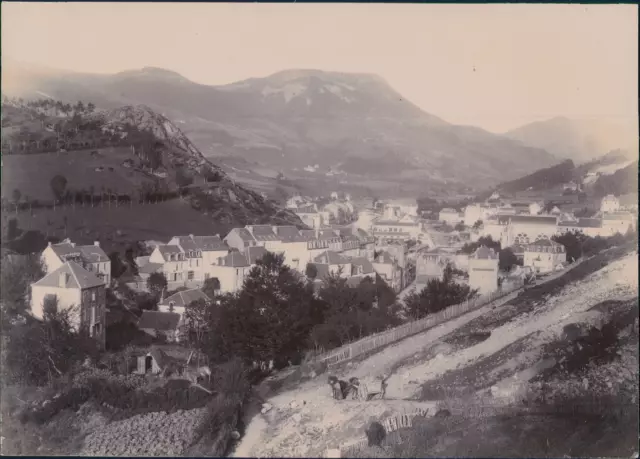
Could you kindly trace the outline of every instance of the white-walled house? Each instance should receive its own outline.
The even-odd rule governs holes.
[[[439,220],[448,224],[454,226],[460,223],[464,222],[464,214],[454,209],[450,208],[443,208],[439,213]]]
[[[620,207],[620,203],[618,199],[613,195],[608,195],[603,197],[601,201],[600,211],[604,213],[609,213],[618,211]]]
[[[580,233],[590,237],[598,237],[596,236],[604,237],[605,233],[603,226],[602,219],[598,218],[580,218],[576,220],[565,220],[559,221],[557,226],[558,234],[563,234],[569,232]]]
[[[318,212],[317,206],[315,204],[311,204],[295,209],[294,212],[301,220],[304,224],[312,228],[319,228],[328,223],[328,221],[325,221],[322,214]]]
[[[229,246],[221,239],[219,235],[205,236],[199,236],[190,235],[186,236],[174,236],[167,245],[173,245],[179,247],[185,255],[187,272],[187,279],[202,282],[211,276],[209,269],[210,266],[216,264],[218,260],[229,252]],[[190,272],[193,272],[193,277],[190,279]]]
[[[276,226],[272,228],[277,241],[270,241],[270,246],[269,251],[283,255],[285,264],[301,272],[305,272],[306,266],[311,260],[312,251],[309,247],[309,237],[304,235],[294,226]]]
[[[225,256],[220,258],[217,264],[211,266],[212,277],[218,278],[220,285],[220,290],[224,293],[232,293],[242,288],[245,279],[255,264],[257,260],[263,257],[268,251],[263,247],[247,247],[244,252],[232,251]]]
[[[634,230],[636,227],[636,218],[633,214],[626,212],[612,212],[603,214],[602,219],[602,224],[603,232],[605,237],[614,235],[617,233],[624,235],[630,230]]]
[[[541,215],[498,215],[497,220],[497,226],[501,228],[499,240],[503,248],[516,244],[526,245],[540,239],[548,239],[558,233],[557,220],[557,216]],[[496,233],[497,229],[492,221],[490,225],[485,225],[485,232]],[[492,233],[492,239],[494,238]]]
[[[382,251],[377,255],[372,264],[375,271],[393,290],[397,292],[401,290],[402,286],[402,270],[393,256],[388,251]]]
[[[172,312],[184,315],[187,306],[194,301],[201,300],[208,302],[212,300],[200,289],[189,289],[187,290],[180,291],[168,297],[161,300],[158,304],[158,311],[163,312]]]
[[[57,307],[58,311],[70,309],[75,306],[79,308],[78,313],[71,316],[73,326],[80,330],[87,330],[90,336],[94,338],[104,347],[105,343],[106,311],[106,294],[104,281],[85,269],[74,261],[67,261],[36,282],[31,284],[31,312],[34,317],[42,319],[44,315],[44,308],[47,301],[57,300]]]
[[[149,257],[149,263],[159,264],[162,265],[161,271],[164,275],[169,283],[177,283],[187,281],[189,263],[184,252],[177,245],[157,245]]]
[[[373,236],[378,240],[398,240],[403,241],[418,238],[422,232],[421,226],[419,222],[401,222],[398,220],[379,220],[373,222]]]
[[[537,273],[546,273],[554,271],[557,267],[566,264],[566,250],[563,245],[549,239],[544,239],[525,246],[524,257],[524,266],[530,267]]]
[[[245,228],[234,228],[225,236],[224,241],[230,248],[234,248],[239,251],[242,251],[249,247],[254,247],[260,245],[254,238],[249,230]]]
[[[50,242],[41,255],[41,260],[47,273],[51,273],[68,261],[74,261],[88,271],[93,272],[96,276],[104,281],[106,286],[109,286],[111,282],[111,261],[107,255],[101,247],[99,242],[95,241],[93,245],[77,245],[68,239],[55,245]]]
[[[499,259],[498,254],[492,249],[485,246],[480,246],[473,254],[469,256],[469,264],[468,268],[469,278],[469,285],[472,290],[478,289],[478,293],[482,295],[490,294],[498,289],[498,281]]]

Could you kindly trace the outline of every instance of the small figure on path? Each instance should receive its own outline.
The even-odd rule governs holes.
[[[345,399],[349,391],[349,387],[348,383],[342,380],[338,380],[338,378],[334,376],[328,376],[328,384],[331,385],[333,398],[337,400],[341,400]]]

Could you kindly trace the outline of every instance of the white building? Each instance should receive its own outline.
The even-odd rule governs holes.
[[[611,213],[605,213],[602,217],[602,225],[604,236],[612,236],[619,232],[622,235],[626,234],[629,230],[635,230],[636,226],[636,218],[633,214],[626,212],[613,212]]]
[[[544,239],[525,246],[524,257],[524,266],[532,268],[535,273],[546,273],[551,272],[563,266],[566,262],[566,251],[563,245],[548,239]]]
[[[220,258],[217,264],[212,266],[212,276],[218,279],[220,283],[220,291],[224,293],[232,293],[242,288],[245,279],[257,261],[265,255],[267,251],[264,247],[259,247],[255,246],[246,248],[244,252],[232,251],[225,256]]]
[[[59,311],[68,310],[74,307],[78,307],[77,314],[71,314],[72,325],[79,330],[84,329],[104,347],[105,343],[106,313],[106,294],[104,281],[85,269],[74,261],[67,261],[36,282],[31,285],[31,312],[34,317],[42,319],[44,315],[44,309],[48,302],[55,302]]]
[[[191,271],[192,281],[196,278],[193,270],[189,270],[189,262],[179,246],[173,245],[157,245],[149,257],[149,264],[152,266],[160,266],[160,272],[164,275],[168,283],[178,284],[186,282],[188,278],[188,271]]]
[[[495,251],[484,246],[480,246],[469,258],[469,285],[472,290],[478,289],[478,293],[481,295],[489,294],[497,290],[498,284],[499,257]]]
[[[101,247],[99,242],[95,241],[93,245],[77,245],[68,239],[58,244],[53,244],[50,242],[41,255],[41,260],[47,273],[53,272],[68,261],[73,261],[94,274],[100,279],[102,279],[107,287],[111,284],[111,261],[107,255]]]
[[[403,241],[413,239],[418,239],[422,232],[421,226],[419,222],[401,222],[398,220],[378,220],[373,222],[373,236],[378,240],[399,240]]]
[[[317,270],[317,279],[321,279],[333,275],[340,275],[340,277],[347,278],[351,277],[352,273],[352,265],[349,259],[333,251],[326,251],[313,258],[312,262],[315,266]]]
[[[167,245],[177,246],[185,256],[186,262],[186,280],[201,282],[211,277],[209,267],[216,264],[218,260],[229,252],[229,246],[221,239],[219,235],[207,236],[199,236],[190,235],[186,236],[175,236],[169,241]]]
[[[316,204],[305,205],[294,210],[294,212],[301,220],[304,224],[312,228],[319,228],[329,223],[325,221],[322,214],[318,212]]]
[[[478,221],[484,221],[492,215],[496,213],[497,210],[477,204],[473,204],[468,206],[464,209],[464,219],[463,223],[467,226],[471,227]]]
[[[549,239],[558,232],[557,221],[557,216],[541,215],[498,215],[496,219],[492,219],[484,225],[483,232],[487,235],[491,235],[493,240],[500,241],[502,247],[508,247],[515,244],[525,245],[540,239]]]
[[[604,213],[608,213],[615,212],[619,210],[620,206],[619,200],[613,195],[606,195],[601,201],[600,211]]]
[[[569,232],[580,233],[590,237],[598,237],[596,236],[604,237],[606,232],[603,227],[602,219],[598,218],[580,218],[576,220],[562,220],[558,222],[557,229],[558,234],[563,234]]]
[[[450,208],[443,208],[439,213],[439,220],[448,224],[454,226],[459,223],[464,222],[464,213],[458,212],[457,210]]]

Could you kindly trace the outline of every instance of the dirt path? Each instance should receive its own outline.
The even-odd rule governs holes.
[[[423,396],[424,385],[446,382],[466,384],[474,388],[468,381],[488,382],[509,393],[512,380],[526,381],[552,363],[540,361],[540,350],[544,344],[557,338],[564,325],[575,321],[589,322],[596,319],[597,314],[590,310],[594,305],[613,298],[619,299],[637,295],[638,285],[637,252],[633,252],[603,267],[599,261],[587,273],[567,277],[569,283],[541,289],[521,297],[515,292],[495,302],[421,333],[388,346],[376,353],[341,365],[335,372],[342,380],[356,375],[371,388],[380,383],[375,378],[383,374],[391,375],[388,381],[387,400],[365,403],[333,400],[324,377],[316,378],[269,397],[268,401],[274,408],[266,415],[257,415],[248,423],[245,437],[237,449],[236,456],[257,455],[263,457],[321,455],[325,448],[336,448],[363,436],[362,428],[373,418],[382,419],[388,416],[407,413],[419,405],[436,403],[437,397],[427,402]],[[464,338],[473,333],[475,327],[467,328],[477,320],[488,332],[479,340],[451,339],[465,329]],[[465,372],[461,380],[455,372]],[[528,303],[536,296],[533,307]],[[480,374],[488,377],[480,381]],[[554,276],[539,285],[558,277]],[[518,306],[525,301],[525,307]]]

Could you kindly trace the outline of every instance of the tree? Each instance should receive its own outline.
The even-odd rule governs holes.
[[[157,272],[151,274],[147,280],[146,285],[148,290],[157,298],[161,295],[162,291],[166,289],[168,284],[165,275],[162,273]]]
[[[454,230],[460,232],[465,230],[466,228],[466,226],[461,221],[454,226]]]
[[[87,112],[89,113],[93,113],[95,110],[95,105],[91,102],[87,104]]]
[[[219,279],[216,277],[205,279],[202,289],[203,293],[211,299],[215,298],[216,294],[221,288]]]
[[[51,179],[50,184],[51,189],[53,194],[56,201],[58,201],[64,197],[66,189],[67,184],[67,180],[64,176],[60,175],[56,175]]]
[[[111,262],[111,279],[116,279],[122,275],[126,270],[126,266],[121,260],[119,252],[114,251],[109,254],[109,258]]]
[[[504,248],[499,253],[499,269],[503,271],[508,272],[516,265],[518,264],[518,258],[513,252],[511,248]]]
[[[475,230],[476,230],[482,227],[483,223],[483,221],[482,220],[478,220],[474,223],[473,228]]]
[[[317,267],[312,263],[307,263],[305,271],[305,274],[308,279],[314,280],[317,276],[318,272],[317,271]]]
[[[209,316],[211,309],[210,304],[202,299],[191,301],[185,308],[185,330],[187,337],[187,339],[191,346],[196,348],[201,349],[205,343],[204,338],[208,330]]]
[[[22,196],[20,190],[16,188],[13,192],[12,194],[12,198],[14,203],[16,214],[17,214],[20,201]]]
[[[278,367],[283,367],[290,361],[299,361],[306,347],[308,335],[313,323],[313,318],[317,316],[315,309],[319,305],[314,297],[312,288],[303,281],[299,274],[286,265],[282,255],[267,253],[250,272],[245,281],[243,288],[235,295],[224,295],[219,298],[219,304],[214,309],[220,313],[212,315],[209,322],[210,338],[203,349],[212,361],[225,361],[232,355],[238,356],[248,363],[256,362],[265,365],[272,361]]]
[[[7,258],[2,260],[2,268],[0,271],[0,303],[3,319],[3,324],[8,323],[15,319],[25,316],[30,307],[28,300],[28,296],[31,283],[35,282],[46,275],[40,259],[37,255],[26,255]]]
[[[501,243],[498,241],[493,241],[492,236],[483,236],[478,239],[478,241],[471,243],[465,243],[460,252],[467,254],[471,254],[475,252],[479,247],[484,246],[493,250],[499,252],[501,248]]]
[[[419,319],[428,315],[436,313],[450,306],[461,303],[477,295],[477,290],[471,290],[469,286],[458,284],[453,281],[453,270],[451,266],[447,265],[444,270],[442,279],[433,279],[429,281],[424,289],[420,293],[412,292],[405,300],[407,310],[410,316],[415,319]]]

